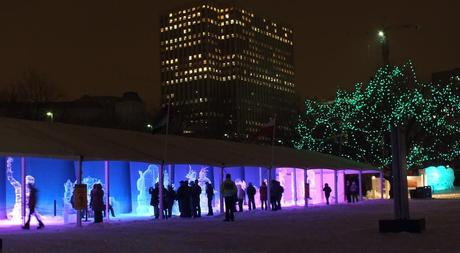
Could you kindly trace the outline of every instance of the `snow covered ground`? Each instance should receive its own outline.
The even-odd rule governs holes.
[[[392,218],[392,202],[388,200],[365,201],[355,205],[319,206],[304,208],[292,208],[278,212],[262,211],[238,213],[234,223],[222,223],[222,216],[187,219],[174,218],[166,221],[134,220],[121,222],[115,221],[103,224],[86,224],[81,228],[77,228],[73,225],[47,226],[44,230],[38,231],[34,227],[29,231],[23,231],[14,227],[0,229],[0,237],[3,241],[3,252],[128,252],[132,253],[141,252],[231,253],[250,252],[262,253],[275,252],[285,253],[290,252],[453,252],[460,252],[460,200],[418,200],[410,202],[411,216],[415,218],[425,217],[427,221],[427,230],[421,234],[400,233],[396,234],[378,234],[378,220],[384,218]]]

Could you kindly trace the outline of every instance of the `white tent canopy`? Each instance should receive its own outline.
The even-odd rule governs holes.
[[[239,143],[225,141],[174,136],[168,136],[168,150],[166,158],[164,158],[164,143],[166,139],[164,135],[153,135],[139,132],[72,125],[57,123],[22,120],[7,118],[0,118],[0,155],[46,157],[77,160],[81,157],[85,160],[105,160],[136,161],[158,163],[162,162],[180,164],[203,164],[217,166],[250,166],[271,167],[271,146]],[[342,158],[310,151],[303,151],[282,147],[274,147],[274,167],[313,168],[375,170],[371,165],[356,162]]]

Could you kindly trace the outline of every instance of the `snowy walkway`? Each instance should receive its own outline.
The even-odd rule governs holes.
[[[296,208],[278,212],[264,211],[238,213],[234,223],[224,223],[221,216],[194,220],[177,218],[166,221],[141,221],[115,222],[108,224],[88,224],[82,228],[76,228],[72,226],[48,226],[44,231],[36,231],[34,227],[29,231],[24,231],[14,228],[0,230],[0,236],[3,240],[4,252],[77,252],[81,253],[100,252],[174,252],[201,253],[278,252],[282,253],[293,252],[422,252],[460,252],[460,200],[423,200],[411,201],[411,217],[427,217],[427,231],[422,234],[378,234],[378,220],[382,218],[392,218],[392,203],[378,200],[349,205],[313,207],[308,209]]]

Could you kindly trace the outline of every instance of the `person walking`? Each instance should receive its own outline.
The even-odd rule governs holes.
[[[350,192],[353,204],[355,201],[358,202],[358,187],[354,180],[351,184],[350,188]]]
[[[103,200],[104,196],[104,192],[100,183],[95,183],[97,184],[94,184],[90,194],[90,206],[94,213],[94,223],[101,223],[103,220],[103,216],[102,214],[104,210],[104,202]]]
[[[225,181],[222,183],[221,187],[221,191],[220,191],[225,200],[225,217],[224,221],[226,222],[230,221],[234,221],[234,207],[235,203],[234,196],[235,196],[237,192],[237,188],[235,184],[231,179],[231,175],[227,173]]]
[[[195,179],[194,184],[193,182],[191,186],[192,194],[191,192],[192,198],[192,216],[195,218],[201,217],[201,216],[200,195],[202,191],[201,187],[199,185],[199,181]]]
[[[213,214],[212,202],[214,194],[214,189],[211,183],[207,182],[206,183],[206,189],[205,189],[207,197],[208,209],[208,216],[212,216]]]
[[[151,194],[151,198],[150,205],[153,206],[154,211],[154,215],[155,219],[158,219],[159,217],[159,185],[160,184],[156,183],[154,188],[152,187],[149,188],[149,193]]]
[[[259,190],[260,199],[261,203],[261,208],[262,210],[266,210],[268,209],[267,196],[267,186],[265,182],[262,182],[262,184]]]
[[[329,205],[329,201],[330,195],[332,191],[332,190],[327,183],[326,183],[323,189],[323,190],[325,194],[326,200],[326,204]]]
[[[247,187],[248,204],[249,210],[256,209],[255,206],[255,199],[256,190],[252,183],[250,181],[248,188]]]
[[[39,224],[40,225],[36,229],[41,229],[45,227],[43,222],[42,221],[40,216],[35,210],[38,198],[37,194],[37,190],[32,183],[27,184],[27,185],[29,189],[29,196],[28,201],[29,213],[27,222],[26,222],[22,228],[25,229],[30,229],[30,222],[32,214],[34,215]]]

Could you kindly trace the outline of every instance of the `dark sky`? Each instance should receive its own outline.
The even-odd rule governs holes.
[[[19,78],[24,70],[31,68],[41,72],[58,85],[69,100],[84,94],[97,95],[119,95],[126,90],[137,91],[150,105],[157,105],[159,97],[159,14],[198,1],[122,0],[37,0],[0,1],[0,88]],[[414,61],[420,80],[428,80],[432,72],[452,69],[460,66],[460,1],[454,0],[435,1],[427,0],[354,1],[258,0],[231,1],[257,14],[292,25],[294,32],[296,83],[298,94],[303,97],[333,98],[336,87],[348,88],[353,86],[355,82],[367,80],[381,60],[379,47],[376,37],[376,30],[383,25],[418,24],[423,28],[419,31],[409,30],[394,31],[391,40],[392,62],[399,64],[410,58]]]

